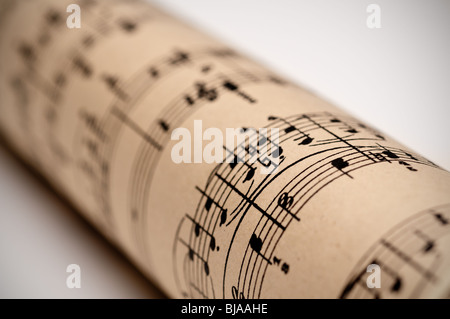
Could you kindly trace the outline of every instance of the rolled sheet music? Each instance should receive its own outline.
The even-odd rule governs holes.
[[[41,174],[140,269],[169,296],[175,298],[444,298],[450,295],[450,174],[422,156],[398,143],[388,136],[214,39],[145,2],[117,0],[54,0],[15,1],[1,0],[0,8],[0,130],[15,151]]]

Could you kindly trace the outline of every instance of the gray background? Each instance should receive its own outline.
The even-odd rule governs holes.
[[[161,7],[222,39],[227,43],[369,123],[446,169],[450,169],[450,150],[449,146],[450,54],[450,1],[424,0],[369,1],[357,0],[272,1],[240,0],[155,0]],[[115,250],[74,212],[16,160],[5,148],[0,146],[0,297],[61,298],[95,297],[99,298],[160,297],[160,293],[147,281]],[[68,289],[65,284],[67,274],[65,270],[69,263],[80,264],[82,273],[82,289]],[[366,8],[371,2],[381,6],[381,29],[368,29]]]

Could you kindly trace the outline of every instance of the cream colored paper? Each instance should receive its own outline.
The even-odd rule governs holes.
[[[449,253],[450,243],[450,174],[426,159],[312,94],[289,82],[217,41],[143,2],[133,1],[1,1],[0,13],[0,129],[13,147],[54,185],[55,189],[76,205],[80,212],[171,297],[212,298],[369,298],[448,297],[450,293]],[[208,128],[279,128],[279,145],[282,149],[277,170],[272,174],[261,174],[268,161],[236,163],[174,163],[171,152],[177,141],[170,140],[175,128],[188,128],[194,137],[194,120],[202,120],[203,132]],[[76,2],[82,10],[81,28],[68,29],[66,6]],[[372,264],[381,266],[381,288],[369,288],[367,267]],[[244,156],[253,150],[242,148],[224,151],[224,156]]]

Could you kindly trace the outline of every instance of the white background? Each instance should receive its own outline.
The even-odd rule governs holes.
[[[424,0],[369,1],[359,0],[313,0],[309,1],[289,0],[256,1],[240,0],[155,0],[157,4],[214,35],[281,74],[304,86],[376,127],[446,169],[450,169],[450,85],[450,1]],[[161,297],[160,293],[147,281],[115,250],[74,212],[4,149],[0,146],[0,297],[7,298],[23,297],[28,298],[91,298]],[[82,271],[82,288],[69,290],[65,285],[67,264],[78,263]],[[381,6],[381,29],[370,29],[366,27],[367,7],[372,2]]]

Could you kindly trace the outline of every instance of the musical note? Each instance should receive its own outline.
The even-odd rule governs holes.
[[[135,31],[137,27],[137,25],[133,22],[128,20],[124,20],[119,22],[120,27],[125,31],[130,33]]]
[[[144,272],[163,274],[166,278],[158,279],[172,297],[208,298],[315,297],[326,293],[324,287],[304,285],[323,275],[323,267],[314,267],[327,260],[339,262],[333,284],[342,283],[341,297],[421,297],[445,290],[447,257],[450,217],[447,206],[443,205],[415,214],[414,207],[445,201],[449,186],[447,176],[432,162],[406,149],[366,124],[342,112],[242,55],[174,20],[168,15],[142,1],[81,0],[83,28],[70,31],[65,25],[67,14],[64,0],[49,4],[8,1],[15,4],[0,12],[2,33],[0,51],[12,62],[2,64],[1,80],[3,127],[14,147],[83,210],[105,235],[136,257]],[[191,127],[191,120],[205,120],[209,126],[223,129],[241,127],[247,139],[224,151],[223,162],[190,168],[170,162],[171,131],[180,127]],[[381,289],[369,290],[366,284],[369,263],[378,263],[383,273]],[[15,22],[23,20],[23,12],[32,12],[37,16],[17,30]],[[262,134],[255,127],[261,127],[271,135]],[[346,267],[354,264],[354,269],[346,273]]]
[[[445,225],[449,224],[449,220],[444,217],[441,213],[436,213],[433,216],[443,225]]]
[[[148,71],[148,73],[152,76],[150,77],[157,78],[159,77],[159,71],[154,67],[150,67]]]
[[[122,100],[127,100],[128,97],[126,93],[123,91],[119,85],[119,80],[116,76],[105,74],[102,77],[102,78],[104,82],[111,91],[118,97]]]
[[[78,56],[77,56],[72,61],[74,68],[80,71],[83,77],[88,78],[92,75],[93,72],[92,69],[82,57]],[[109,87],[113,87],[116,85],[117,79],[111,77],[104,80],[111,86]]]
[[[178,52],[175,52],[174,56],[169,59],[169,63],[173,65],[177,65],[188,62],[189,60],[189,54],[185,52],[181,51],[176,51]]]

